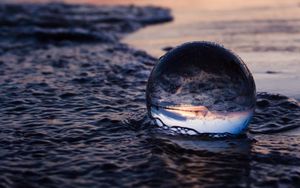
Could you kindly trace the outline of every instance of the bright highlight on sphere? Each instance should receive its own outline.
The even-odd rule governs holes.
[[[238,134],[244,132],[252,118],[256,101],[256,92],[254,80],[249,70],[241,59],[232,52],[217,44],[209,42],[191,42],[182,45],[173,49],[160,58],[158,62],[153,69],[149,78],[146,93],[148,113],[152,119],[154,119],[159,126],[175,127],[184,128],[195,133],[223,133]]]

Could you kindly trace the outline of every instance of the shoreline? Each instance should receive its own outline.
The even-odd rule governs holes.
[[[285,130],[296,130],[299,125],[300,105],[286,96],[263,93],[258,94],[256,113],[248,130],[250,138],[215,140],[176,139],[176,137],[165,138],[156,133],[157,127],[149,123],[146,110],[145,92],[148,76],[157,59],[140,50],[131,47],[119,41],[120,37],[145,26],[145,20],[157,19],[157,15],[165,16],[165,20],[170,18],[168,10],[156,7],[117,6],[113,7],[103,7],[79,5],[53,4],[10,5],[6,7],[0,3],[0,21],[2,25],[0,29],[0,172],[0,187],[144,187],[182,187],[189,186],[219,187],[223,185],[234,187],[259,187],[284,185],[291,187],[299,183],[300,151],[298,146],[300,142],[300,135],[285,136]]]
[[[289,0],[284,2],[280,2],[272,0],[262,1],[256,0],[248,2],[232,0],[226,1],[219,0],[207,1],[202,1],[190,0],[187,2],[180,0],[175,3],[164,1],[153,0],[153,4],[166,6],[171,9],[174,16],[174,21],[157,26],[147,27],[140,30],[125,37],[122,41],[127,43],[136,48],[143,50],[157,58],[164,54],[163,49],[167,47],[175,47],[183,43],[191,41],[211,41],[219,43],[230,49],[239,55],[247,65],[254,77],[259,92],[279,93],[296,99],[300,102],[300,78],[299,74],[300,70],[299,61],[300,57],[299,53],[300,47],[299,39],[300,34],[299,25],[300,13],[297,0]]]

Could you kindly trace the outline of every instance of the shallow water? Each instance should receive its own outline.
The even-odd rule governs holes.
[[[148,76],[157,59],[150,56],[143,52],[119,43],[119,38],[147,24],[170,20],[169,14],[165,9],[152,8],[118,7],[72,6],[57,4],[49,5],[28,5],[0,6],[0,85],[0,187],[139,187],[143,186],[182,187],[200,186],[205,187],[272,187],[276,186],[297,187],[300,182],[300,136],[285,135],[285,131],[292,131],[299,127],[299,103],[285,96],[262,93],[258,94],[257,109],[248,131],[248,137],[240,137],[233,139],[222,138],[218,139],[178,136],[168,136],[159,129],[151,125],[147,116],[145,102],[145,89]]]

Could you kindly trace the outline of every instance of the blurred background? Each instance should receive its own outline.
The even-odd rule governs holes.
[[[243,59],[250,69],[254,76],[258,91],[264,91],[272,93],[279,93],[300,100],[300,27],[300,1],[296,0],[254,0],[250,1],[238,0],[69,0],[61,1],[55,0],[51,1],[43,0],[4,0],[4,2],[14,3],[27,2],[55,2],[78,3],[86,3],[100,5],[138,5],[143,6],[148,5],[152,5],[170,8],[174,17],[174,21],[144,28],[135,33],[126,36],[122,41],[134,47],[143,50],[155,57],[159,57],[165,53],[162,49],[166,47],[174,47],[185,42],[192,41],[212,41],[223,44],[227,48],[231,49],[235,52]]]

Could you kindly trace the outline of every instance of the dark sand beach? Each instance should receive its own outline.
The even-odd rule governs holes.
[[[149,73],[157,61],[153,51],[144,51],[134,46],[134,42],[127,44],[125,38],[144,26],[159,27],[160,22],[164,25],[176,19],[169,9],[151,6],[121,5],[107,6],[64,4],[59,3],[41,4],[35,3],[25,4],[16,1],[11,4],[4,3],[0,4],[0,140],[0,187],[144,187],[300,187],[300,181],[300,118],[300,109],[299,102],[292,93],[286,94],[279,91],[272,94],[262,88],[258,88],[256,112],[245,137],[216,139],[187,137],[183,135],[169,136],[162,134],[157,127],[149,124],[145,103],[145,90]],[[243,47],[229,46],[242,53]],[[165,43],[164,47],[171,46],[176,43]],[[298,53],[296,43],[293,53]]]

